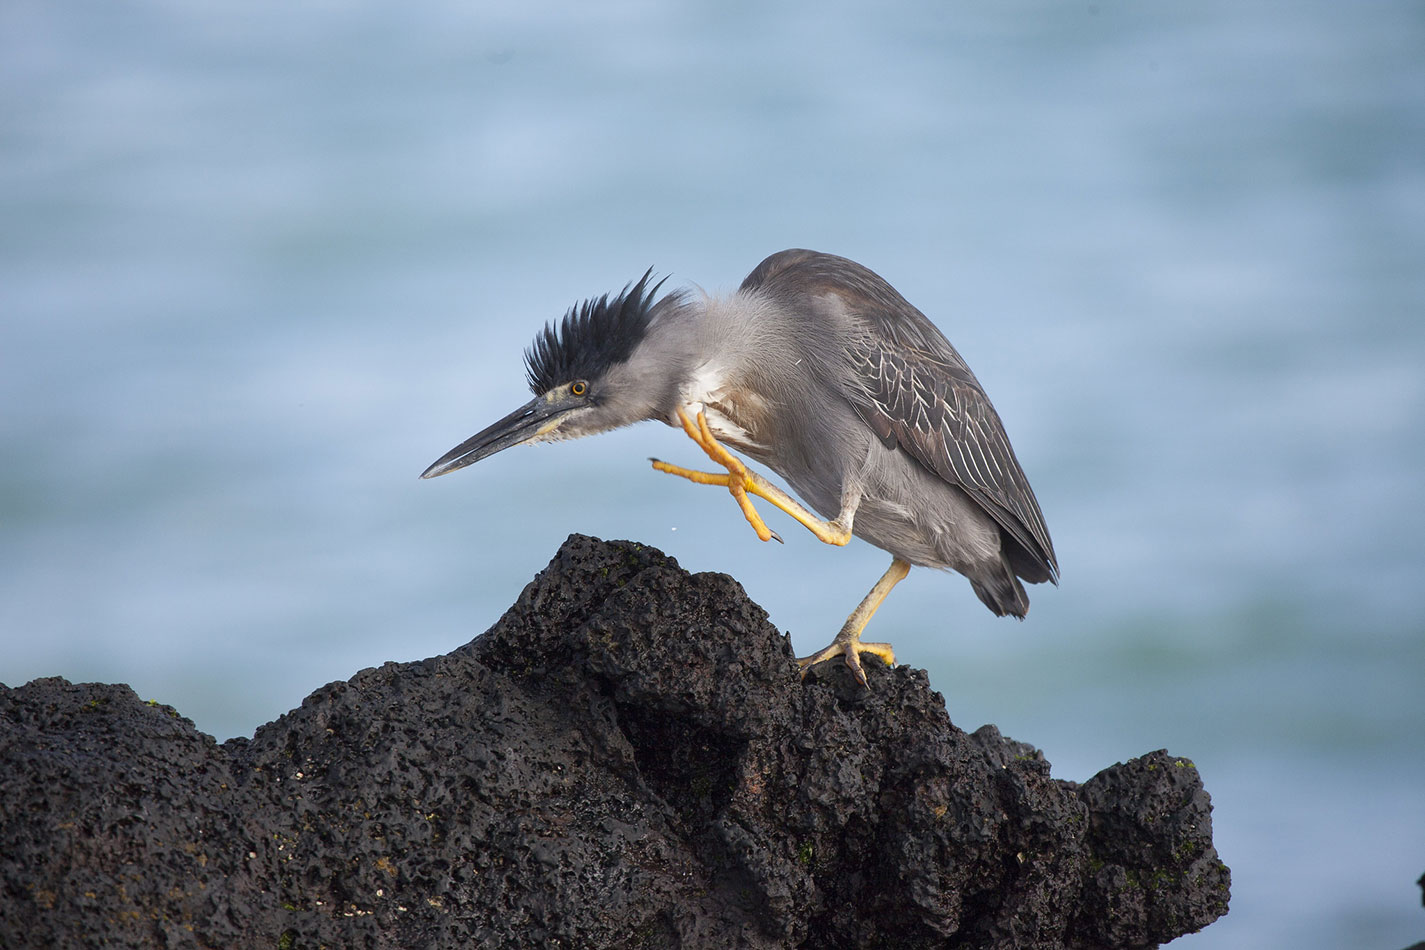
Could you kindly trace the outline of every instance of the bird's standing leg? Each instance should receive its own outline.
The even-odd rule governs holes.
[[[887,571],[849,617],[831,644],[812,655],[796,660],[804,675],[813,665],[841,655],[863,688],[868,684],[859,659],[860,653],[871,653],[879,657],[889,666],[895,666],[894,651],[889,643],[863,643],[860,639],[861,633],[887,595],[908,574],[911,564],[896,556]]]
[[[778,534],[767,527],[747,496],[751,493],[767,500],[800,522],[825,543],[843,546],[851,539],[850,521],[856,505],[843,506],[843,513],[834,521],[826,521],[816,516],[781,489],[750,469],[716,440],[709,427],[703,410],[698,410],[696,425],[680,406],[675,412],[687,435],[700,446],[711,459],[727,469],[726,473],[710,473],[690,470],[655,459],[651,460],[656,470],[686,478],[699,484],[721,485],[728,488],[761,540],[782,540]]]

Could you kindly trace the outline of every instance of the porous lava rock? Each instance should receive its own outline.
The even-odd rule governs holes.
[[[449,655],[383,666],[325,686],[250,738],[218,744],[169,707],[139,700],[128,687],[44,679],[0,692],[0,947],[402,948],[485,947],[1148,947],[1203,927],[1227,911],[1229,873],[1212,848],[1209,799],[1192,762],[1158,751],[1104,770],[1082,785],[1053,779],[1041,753],[986,726],[969,735],[953,725],[922,670],[868,663],[869,691],[858,687],[841,664],[827,664],[800,681],[789,644],[729,576],[688,573],[648,546],[572,536],[493,629]]]

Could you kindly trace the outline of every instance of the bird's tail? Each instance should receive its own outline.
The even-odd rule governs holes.
[[[973,589],[981,601],[998,616],[1010,615],[1022,619],[1028,611],[1029,600],[1023,586],[1003,559],[988,565],[969,579]]]

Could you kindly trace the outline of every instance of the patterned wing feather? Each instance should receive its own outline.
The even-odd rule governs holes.
[[[845,258],[798,248],[771,255],[745,280],[742,288],[807,301],[814,312],[831,296],[853,316],[861,331],[845,353],[862,389],[851,396],[857,412],[888,446],[897,445],[946,481],[959,486],[1020,544],[1028,560],[1018,559],[1017,571],[1029,581],[1057,579],[1058,565],[1039,505],[1014,453],[998,414],[967,364],[935,325],[875,272]]]
[[[856,409],[886,443],[896,443],[944,479],[959,486],[1056,578],[1057,564],[1043,516],[996,411],[974,377],[956,354],[937,354],[897,345],[887,346],[884,338],[874,334],[851,352],[852,365],[864,382],[869,398]]]

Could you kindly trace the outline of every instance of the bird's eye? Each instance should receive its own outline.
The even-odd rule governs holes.
[[[569,390],[572,395],[577,396],[582,396],[586,394],[588,387],[584,381],[575,381],[570,385]]]

